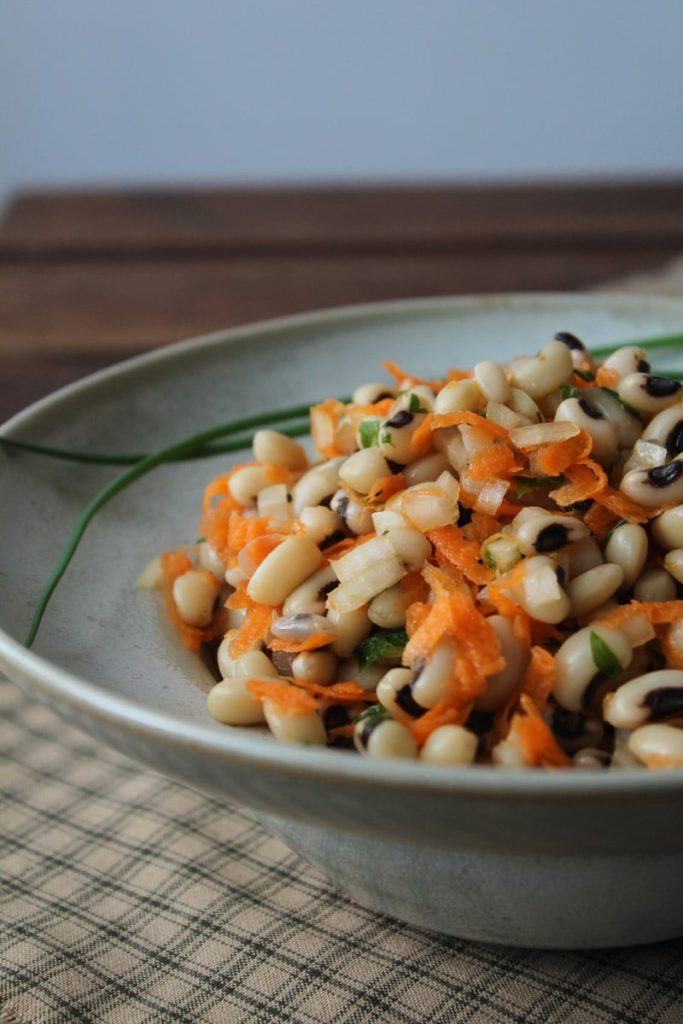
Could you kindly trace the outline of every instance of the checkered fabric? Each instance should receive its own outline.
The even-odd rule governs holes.
[[[6,682],[0,686],[0,1024],[373,1024],[683,1024],[683,941],[615,951],[576,953],[514,950],[440,937],[365,910],[353,904],[241,810],[188,789],[99,746]]]

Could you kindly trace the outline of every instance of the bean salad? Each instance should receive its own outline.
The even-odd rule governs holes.
[[[208,712],[228,726],[266,725],[277,740],[354,749],[363,756],[411,758],[447,766],[490,764],[503,768],[604,769],[683,767],[683,384],[652,372],[644,348],[623,346],[599,364],[576,335],[562,330],[534,356],[477,363],[472,370],[451,370],[438,380],[423,380],[386,361],[392,384],[362,383],[348,400],[328,399],[309,410],[315,459],[293,437],[265,428],[254,434],[252,459],[211,480],[203,496],[198,542],[152,559],[138,581],[142,587],[164,589],[167,613],[186,647],[211,662],[216,680],[208,695]]]

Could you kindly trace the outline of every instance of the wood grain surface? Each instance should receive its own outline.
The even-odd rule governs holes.
[[[202,189],[19,195],[8,207],[0,227],[0,421],[53,388],[134,353],[186,337],[263,318],[341,304],[417,296],[519,290],[573,290],[635,271],[653,269],[683,251],[683,182],[611,184],[326,188],[216,190]]]

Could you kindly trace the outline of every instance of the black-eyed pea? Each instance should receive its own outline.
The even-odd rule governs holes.
[[[683,583],[683,547],[669,551],[665,556],[663,565],[666,571],[679,583]]]
[[[558,580],[558,568],[550,557],[542,555],[526,558],[523,582],[514,588],[515,599],[528,614],[539,621],[555,625],[568,616],[570,604],[568,597]]]
[[[672,623],[666,628],[663,646],[670,667],[680,667],[683,663],[683,618]]]
[[[633,596],[636,600],[646,602],[663,602],[675,600],[677,595],[677,588],[674,579],[665,569],[658,567],[652,567],[641,574],[633,588]]]
[[[416,704],[411,695],[410,686],[413,676],[412,670],[397,666],[385,672],[377,683],[376,692],[378,701],[392,716],[400,718],[406,715],[415,718],[423,714],[427,709]]]
[[[262,650],[251,650],[245,652],[237,657],[234,662],[234,669],[231,675],[249,678],[280,678],[278,671],[268,656]]]
[[[565,569],[568,579],[572,579],[603,563],[603,556],[599,546],[593,538],[588,536],[558,551],[554,557]]]
[[[570,602],[569,616],[578,618],[587,615],[601,606],[613,596],[622,585],[624,580],[624,572],[621,566],[617,564],[606,563],[595,567],[569,581],[566,585],[566,592]]]
[[[613,420],[607,417],[597,406],[585,398],[570,397],[560,403],[555,413],[555,422],[570,422],[575,424],[586,431],[592,438],[592,457],[602,465],[608,467],[612,465],[615,460],[619,443],[619,433],[616,425]]]
[[[506,404],[510,397],[510,386],[505,371],[498,363],[491,361],[482,361],[474,365],[473,376],[475,381],[486,400]]]
[[[324,505],[303,507],[299,515],[299,520],[304,529],[305,535],[317,545],[324,545],[344,529],[344,522],[339,515]]]
[[[327,608],[335,612],[344,613],[359,610],[381,592],[397,583],[406,575],[407,568],[386,536],[378,535],[346,552],[339,559],[333,559],[331,564],[341,584],[330,592],[327,599]]]
[[[313,637],[322,634],[330,634],[331,639],[337,634],[326,617],[320,614],[303,612],[290,615],[284,615],[274,620],[271,627],[271,634],[280,639],[291,641],[297,643],[307,641]]]
[[[495,711],[505,703],[520,682],[527,668],[530,657],[528,649],[515,635],[511,622],[503,616],[495,614],[487,618],[488,624],[493,627],[500,644],[501,654],[505,661],[505,667],[495,674],[487,678],[485,691],[478,697],[474,705],[477,710],[486,711]]]
[[[249,578],[248,574],[238,565],[226,567],[225,576],[225,581],[232,587],[236,589],[243,583],[246,583]]]
[[[367,637],[370,632],[372,624],[364,607],[347,612],[339,612],[329,608],[326,617],[338,636],[330,648],[339,658],[350,658],[356,647]]]
[[[598,747],[602,742],[604,735],[604,727],[602,722],[596,719],[589,718],[580,713],[569,711],[558,705],[548,705],[544,715],[558,743],[567,754],[572,755],[581,749]]]
[[[650,373],[650,367],[645,350],[637,346],[624,346],[618,349],[605,359],[602,365],[606,368],[618,372],[620,379],[634,373]]]
[[[282,707],[277,703],[266,698],[263,702],[263,712],[267,725],[275,738],[287,743],[322,746],[326,745],[327,737],[322,718],[319,712],[301,713],[294,713]]]
[[[618,387],[619,398],[634,409],[643,417],[651,417],[678,401],[683,395],[683,384],[670,378],[641,372],[636,372],[623,377],[620,381]]]
[[[680,716],[683,712],[683,670],[665,669],[646,673],[623,684],[613,693],[607,695],[603,702],[603,716],[607,722],[617,729],[635,729],[652,719]]]
[[[292,661],[292,675],[296,678],[322,685],[328,685],[333,681],[337,667],[337,658],[328,651],[316,650],[300,652]]]
[[[292,489],[292,508],[295,516],[299,516],[304,508],[318,506],[330,500],[338,488],[338,478],[339,470],[345,459],[343,455],[315,466],[304,474],[294,485]]]
[[[511,368],[512,385],[526,392],[534,400],[542,399],[563,385],[569,383],[573,376],[574,367],[571,352],[561,341],[553,340],[542,348],[537,357],[529,359],[525,362]]]
[[[213,616],[214,606],[219,590],[219,584],[215,577],[208,571],[201,571],[191,570],[175,578],[173,583],[172,592],[173,601],[178,614],[184,622],[191,626],[202,628],[209,625]]]
[[[512,411],[523,418],[527,424],[535,424],[543,421],[543,416],[537,404],[530,395],[521,389],[512,387],[508,404]]]
[[[569,711],[582,712],[591,702],[593,696],[591,683],[604,679],[604,664],[602,656],[606,653],[611,661],[615,661],[625,671],[632,658],[631,644],[623,632],[596,624],[579,630],[564,641],[555,656],[556,678],[552,691],[557,703]],[[591,638],[597,636],[597,642]]]
[[[670,460],[683,453],[683,405],[679,402],[675,405],[670,407],[655,415],[642,433],[643,440],[653,442],[664,447]]]
[[[352,394],[352,403],[362,405],[372,405],[386,398],[394,398],[394,391],[386,385],[375,383],[367,383],[356,388]]]
[[[683,729],[675,726],[663,723],[643,725],[634,731],[628,739],[628,749],[638,761],[648,766],[663,768],[668,767],[683,767]]]
[[[417,399],[422,410],[433,411],[435,407],[436,398],[436,394],[427,384],[413,384],[407,389],[403,395],[399,396],[399,401],[404,407],[409,409],[417,404],[415,399]]]
[[[398,464],[406,465],[416,460],[416,453],[411,446],[411,441],[414,433],[424,420],[425,413],[412,412],[405,408],[399,408],[381,423],[379,430],[379,450],[386,459]]]
[[[292,616],[304,613],[321,615],[325,614],[327,593],[337,584],[337,578],[331,566],[327,565],[316,571],[290,593],[284,602],[282,611],[284,616]]]
[[[166,577],[162,565],[161,556],[155,556],[147,562],[137,579],[136,585],[143,589],[161,589],[165,585]]]
[[[198,545],[197,552],[197,561],[200,568],[211,573],[221,584],[225,578],[225,566],[214,546],[205,540]]]
[[[616,394],[608,389],[595,387],[590,389],[588,393],[590,397],[590,404],[602,412],[616,427],[619,447],[630,449],[640,438],[643,427],[642,421],[639,416],[630,411],[621,403]]]
[[[396,584],[376,596],[369,604],[367,614],[371,622],[383,629],[396,629],[401,628],[405,625],[406,617],[407,601],[406,592],[400,584]]]
[[[333,496],[330,506],[331,510],[340,517],[349,531],[358,536],[372,531],[372,512],[370,507],[350,499],[344,490],[340,489]],[[377,452],[377,449],[369,449],[365,450]]]
[[[468,456],[461,433],[458,426],[438,429],[433,432],[433,444],[438,452],[444,455],[450,467],[460,472],[467,466]]]
[[[258,516],[269,519],[271,528],[282,525],[290,518],[292,512],[290,495],[284,483],[272,484],[260,491],[257,497],[257,508]]]
[[[554,340],[559,341],[567,347],[571,354],[574,367],[580,369],[585,369],[587,364],[590,369],[594,368],[593,360],[590,351],[578,337],[571,332],[561,331],[554,334]]]
[[[421,570],[425,561],[432,555],[432,547],[430,541],[419,531],[410,527],[390,527],[385,536],[395,551],[398,557],[408,570],[416,572]]]
[[[225,678],[214,686],[207,696],[207,707],[209,712],[214,719],[224,724],[238,726],[242,725],[261,724],[266,720],[262,703],[247,688],[248,678],[258,678],[254,676],[248,677],[239,675]],[[273,677],[269,675],[262,678],[258,681],[274,681]]]
[[[451,765],[467,765],[472,763],[476,756],[478,744],[478,736],[461,725],[444,725],[433,731],[427,739],[420,751],[420,760],[432,764]]]
[[[667,551],[683,547],[683,503],[666,510],[651,522],[650,529],[653,538],[660,547]]]
[[[255,433],[253,441],[253,449],[256,460],[262,464],[282,466],[295,472],[303,471],[308,465],[308,458],[305,451],[301,445],[286,435],[276,431],[262,428]]]
[[[376,446],[359,450],[348,457],[339,469],[339,478],[356,492],[366,495],[371,491],[378,478],[390,476],[390,469],[385,458]]]
[[[251,577],[247,586],[247,594],[254,602],[273,606],[283,604],[287,597],[319,567],[322,559],[321,551],[311,540],[302,535],[289,537],[272,550],[261,563]]]
[[[621,566],[623,573],[623,588],[627,590],[631,588],[641,574],[648,555],[649,543],[647,533],[643,527],[635,524],[622,523],[613,529],[605,546],[604,553],[607,562]]]
[[[548,554],[556,552],[566,546],[589,536],[589,530],[581,521],[574,517],[549,514],[545,513],[531,517],[526,521],[519,524],[516,528],[517,541],[522,552],[526,555]]]
[[[683,502],[683,460],[677,459],[664,465],[648,469],[638,469],[627,472],[620,483],[620,488],[627,497],[648,508],[654,508],[674,502],[679,503]]]
[[[371,757],[388,758],[404,758],[415,759],[418,755],[417,745],[409,729],[401,723],[388,718],[368,717],[359,721],[356,725],[354,735],[354,743],[358,751],[362,754]]]
[[[477,411],[483,408],[486,403],[486,399],[478,383],[475,379],[468,378],[448,383],[436,396],[435,410],[438,416],[456,412]]]

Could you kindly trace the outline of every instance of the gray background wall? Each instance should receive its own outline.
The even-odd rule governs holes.
[[[19,186],[170,182],[351,180],[435,178],[505,178],[675,174],[683,172],[683,3],[679,0],[252,0],[0,0],[0,201]]]

